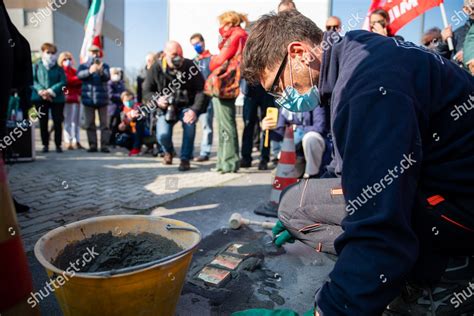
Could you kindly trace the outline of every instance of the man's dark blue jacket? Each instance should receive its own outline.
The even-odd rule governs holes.
[[[99,108],[108,105],[110,102],[108,91],[108,84],[107,84],[110,79],[110,73],[109,66],[104,63],[102,72],[89,73],[89,69],[92,65],[93,59],[91,58],[85,63],[80,65],[78,69],[77,74],[78,78],[82,80],[83,84],[82,85],[81,102],[86,106],[95,107]]]
[[[415,202],[421,190],[451,197],[474,195],[474,80],[469,74],[444,58],[415,45],[364,31],[347,32],[343,39],[323,54],[319,87],[323,101],[331,101],[331,126],[336,153],[337,169],[342,176],[342,185],[348,213],[342,224],[344,231],[335,244],[339,257],[327,283],[316,293],[316,302],[322,315],[380,315],[387,304],[396,297],[419,257],[419,239],[412,226],[412,214],[417,211]]]

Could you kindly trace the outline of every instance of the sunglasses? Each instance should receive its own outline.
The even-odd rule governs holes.
[[[276,98],[280,98],[284,96],[282,91],[278,91],[279,89],[279,80],[286,66],[288,59],[288,53],[286,53],[284,58],[281,63],[276,74],[270,89],[266,91],[268,94]]]
[[[340,26],[338,25],[326,25],[326,31],[336,31],[338,30]]]

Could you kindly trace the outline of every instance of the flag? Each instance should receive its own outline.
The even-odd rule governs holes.
[[[88,57],[88,50],[93,44],[99,47],[102,55],[103,46],[102,39],[102,29],[105,7],[104,0],[93,0],[86,18],[84,27],[85,29],[85,34],[83,43],[80,54],[80,62],[83,63],[87,61]]]
[[[369,9],[364,25],[364,29],[370,30],[369,23],[369,17],[372,12],[377,9],[384,9],[389,13],[390,19],[390,23],[388,27],[389,34],[393,35],[405,25],[428,10],[443,3],[443,0],[373,0]]]

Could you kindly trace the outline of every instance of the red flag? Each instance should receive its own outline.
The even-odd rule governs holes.
[[[375,10],[381,8],[387,11],[390,17],[390,23],[388,27],[389,33],[393,35],[405,25],[429,9],[430,9],[443,3],[443,0],[373,0],[368,12],[368,16]],[[368,20],[367,18],[365,25],[368,30]]]

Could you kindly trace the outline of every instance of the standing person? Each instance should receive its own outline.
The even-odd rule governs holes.
[[[254,140],[254,134],[261,131],[259,128],[256,132],[256,126],[266,114],[267,107],[274,105],[274,100],[272,96],[268,95],[260,84],[248,84],[244,90],[244,99],[243,112],[244,128],[242,136],[242,146],[241,150],[242,158],[240,162],[240,167],[245,168],[251,167],[252,161],[252,152]],[[259,170],[268,170],[268,163],[270,159],[270,147],[265,147],[264,142],[265,136],[263,132],[258,146],[260,150],[260,161],[258,167]],[[258,111],[260,108],[260,118]]]
[[[383,36],[393,37],[399,40],[404,40],[402,36],[391,34],[389,29],[388,27],[390,23],[390,17],[388,12],[383,9],[376,9],[370,14],[369,19],[370,31],[379,34]]]
[[[174,152],[174,146],[172,141],[173,127],[178,121],[182,121],[183,133],[183,138],[180,159],[179,171],[185,171],[190,170],[190,161],[193,157],[195,133],[196,121],[199,114],[203,110],[205,105],[208,100],[203,91],[204,87],[204,80],[197,66],[190,60],[183,57],[183,53],[181,45],[174,41],[166,43],[164,56],[160,62],[155,63],[147,73],[147,77],[143,85],[144,99],[147,103],[159,108],[157,127],[157,139],[164,151],[163,163],[171,166]]]
[[[54,137],[56,148],[56,152],[61,153],[62,151],[61,145],[62,141],[62,128],[64,107],[65,99],[63,89],[66,85],[66,76],[63,69],[57,63],[57,48],[54,44],[48,43],[44,43],[41,47],[42,55],[39,61],[33,65],[33,79],[32,102],[36,107],[39,112],[49,113],[50,109],[54,125]],[[49,115],[47,114],[40,117],[40,126],[43,148],[42,152],[49,152],[49,134],[48,127]]]
[[[64,138],[68,150],[73,150],[74,148],[81,149],[83,148],[80,142],[80,108],[79,99],[81,92],[82,81],[77,76],[77,71],[74,67],[73,55],[67,51],[60,54],[58,60],[58,65],[62,67],[66,76],[66,90],[65,88],[66,101],[64,109]]]
[[[137,77],[136,81],[137,83],[137,102],[142,103],[143,97],[143,90],[142,86],[144,81],[146,77],[146,73],[157,60],[159,60],[158,55],[163,52],[161,52],[157,54],[153,53],[148,53],[145,58],[145,67],[143,68],[142,69]]]
[[[226,99],[213,96],[212,101],[218,124],[218,128],[219,140],[217,158],[216,171],[224,173],[233,172],[237,172],[239,168],[239,148],[235,117],[235,98]],[[210,70],[214,75],[223,71],[221,67],[226,62],[230,63],[230,60],[235,57],[240,59],[241,53],[245,45],[248,34],[241,26],[242,23],[248,24],[247,16],[233,11],[229,11],[220,15],[218,18],[220,25],[219,32],[223,40],[219,44],[220,53],[212,57],[210,63]],[[225,89],[225,83],[223,82],[223,89]],[[234,79],[240,80],[239,77]]]
[[[110,100],[108,107],[108,115],[110,118],[110,123],[109,127],[111,132],[110,135],[109,145],[115,146],[115,139],[118,132],[118,126],[121,121],[121,114],[123,107],[121,98],[121,94],[125,91],[125,83],[123,79],[123,73],[121,68],[116,67],[112,67],[110,70],[110,79],[108,82],[108,92]]]
[[[202,128],[202,137],[200,151],[200,155],[193,160],[197,162],[203,162],[209,160],[211,152],[213,136],[213,114],[212,101],[209,101],[206,111],[200,114],[199,118]],[[207,79],[210,73],[209,67],[211,56],[209,50],[206,50],[205,41],[201,33],[195,33],[190,38],[190,42],[197,54],[194,60],[199,66],[200,71],[205,81]]]
[[[110,130],[108,124],[107,105],[109,104],[108,87],[107,83],[110,79],[109,66],[100,59],[100,48],[94,45],[89,48],[89,60],[79,66],[77,77],[83,81],[82,90],[82,102],[84,106],[85,122],[89,146],[88,152],[98,152],[97,141],[97,134],[95,120],[96,109],[99,116],[101,135],[101,152],[106,153],[110,152],[109,148]]]
[[[468,17],[467,21],[453,32],[451,25],[442,30],[442,40],[438,48],[438,52],[444,57],[448,59],[453,59],[460,64],[464,63],[463,62],[463,48],[466,36],[474,22],[474,0],[464,0],[463,7],[463,11]],[[450,51],[447,40],[448,38],[452,38],[454,47],[454,51]]]
[[[326,26],[325,24],[326,31],[330,31],[341,32],[342,28],[342,23],[340,18],[336,16],[330,16],[326,21]]]
[[[387,315],[471,315],[474,299],[469,293],[473,281],[474,229],[474,112],[468,110],[473,103],[474,79],[470,74],[439,56],[408,42],[403,43],[362,30],[347,32],[342,39],[337,33],[323,33],[310,19],[295,11],[263,15],[254,25],[245,49],[242,66],[245,80],[261,83],[264,89],[279,99],[275,102],[292,112],[307,112],[320,105],[327,109],[334,148],[335,182],[341,184],[343,197],[335,208],[326,203],[334,197],[330,188],[317,185],[303,197],[304,185],[292,201],[295,213],[285,207],[280,207],[275,242],[281,237],[294,236],[301,240],[313,240],[312,246],[321,251],[331,248],[339,256],[329,277],[308,305],[317,306],[316,315],[381,315],[387,308]],[[466,294],[464,302],[459,295],[463,290]],[[279,202],[285,204],[285,193]]]

